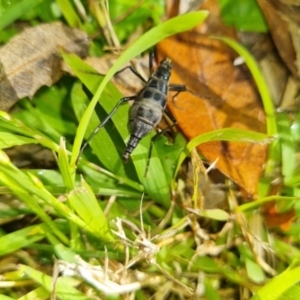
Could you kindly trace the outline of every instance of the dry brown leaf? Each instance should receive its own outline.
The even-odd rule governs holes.
[[[300,77],[300,37],[299,33],[300,25],[300,7],[289,4],[282,3],[282,1],[267,0],[258,0],[258,5],[259,4],[264,15],[267,21],[275,44],[280,55],[282,59],[293,75],[299,79]]]
[[[260,99],[249,72],[245,66],[234,66],[234,61],[237,56],[232,50],[220,41],[209,38],[210,34],[235,37],[234,32],[220,21],[216,1],[205,1],[207,6],[202,9],[210,9],[210,16],[205,24],[191,31],[166,39],[157,46],[160,57],[170,57],[173,63],[172,83],[185,84],[188,89],[201,96],[197,97],[189,93],[181,93],[175,101],[169,101],[168,106],[173,116],[177,119],[179,126],[186,136],[191,139],[203,133],[221,128],[230,127],[261,132],[265,132],[265,116]],[[257,187],[266,157],[266,145],[238,143],[212,142],[204,144],[199,147],[200,152],[211,162],[219,158],[216,167],[246,190],[249,196],[255,196],[257,192]]]
[[[112,78],[112,81],[124,96],[129,96],[137,94],[144,86],[143,82],[131,71],[127,69],[117,74]],[[118,56],[113,54],[106,54],[101,57],[88,57],[83,61],[93,67],[96,71],[103,75],[107,73],[114,63],[117,60]],[[142,77],[147,80],[149,76],[149,59],[146,55],[144,57],[132,59],[129,64],[125,64],[123,68],[130,65],[135,68]],[[64,62],[63,67],[64,71],[74,75],[70,67]]]
[[[63,48],[66,51],[74,53],[82,57],[86,56],[88,48],[88,37],[85,33],[77,29],[71,28],[61,23],[50,23],[41,25],[33,28],[29,28],[9,41],[5,46],[0,49],[0,109],[7,111],[19,100],[25,97],[32,97],[39,88],[44,85],[49,86],[58,81],[63,74],[61,67],[62,58],[60,57],[59,48]]]

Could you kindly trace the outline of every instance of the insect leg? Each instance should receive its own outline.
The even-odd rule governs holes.
[[[144,177],[147,177],[148,172],[150,163],[150,160],[152,153],[153,146],[156,139],[162,135],[167,131],[173,127],[177,125],[177,121],[166,109],[164,113],[169,117],[169,118],[173,123],[159,132],[151,138],[150,146],[147,159],[146,168],[145,172]]]
[[[136,95],[128,97],[125,97],[121,99],[120,100],[113,109],[105,118],[95,129],[91,134],[83,145],[77,158],[76,163],[76,165],[78,161],[84,150],[91,140],[104,125],[109,121],[121,104],[128,101],[133,100],[136,98]]]
[[[149,69],[150,75],[153,71],[153,63],[155,60],[155,53],[152,49],[152,51],[150,51],[149,56]]]
[[[175,91],[177,92],[173,95],[172,99],[174,102],[174,100],[178,95],[180,93],[185,91],[189,91],[188,90],[185,85],[175,84],[169,84],[169,91]]]
[[[136,70],[131,66],[127,66],[125,67],[117,72],[117,73],[114,74],[117,75],[122,72],[126,70],[126,69],[130,69],[130,71],[138,77],[142,82],[146,84],[148,82],[140,75],[142,74],[139,74],[137,70]]]

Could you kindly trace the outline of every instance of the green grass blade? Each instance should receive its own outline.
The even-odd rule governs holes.
[[[68,24],[72,27],[80,28],[82,27],[82,23],[73,6],[70,2],[69,0],[56,0],[57,3],[63,15],[67,21]]]
[[[237,42],[229,38],[221,37],[213,37],[222,41],[228,45],[238,53],[245,61],[255,81],[261,97],[266,115],[267,128],[267,132],[269,136],[277,135],[277,126],[275,116],[275,111],[273,102],[266,82],[263,76],[257,63],[254,58],[248,50]]]
[[[0,256],[3,256],[8,254],[19,250],[25,247],[29,247],[32,243],[39,241],[45,238],[48,228],[45,224],[41,224],[39,225],[35,225],[24,228],[5,235],[1,237],[0,238]]]
[[[16,133],[23,136],[28,136],[26,137],[36,140],[32,142],[37,143],[38,143],[48,148],[57,152],[59,148],[59,146],[58,145],[43,134],[35,130],[30,128],[23,123],[17,119],[14,118],[5,112],[4,111],[0,111],[0,129],[11,132]],[[21,142],[17,140],[16,138],[16,142]]]
[[[17,299],[18,300],[33,300],[37,299],[42,300],[48,300],[49,298],[49,292],[47,291],[42,287],[39,287],[31,291]]]
[[[11,24],[16,20],[23,16],[28,12],[29,12],[37,6],[41,4],[44,0],[23,0],[15,3],[10,6],[2,13],[0,11],[0,31],[4,29],[6,27]]]
[[[72,175],[70,168],[69,163],[65,142],[66,141],[62,138],[60,143],[60,147],[58,153],[58,164],[61,174],[63,181],[68,190],[73,190],[71,189],[75,188],[75,174]]]
[[[69,243],[67,238],[52,221],[49,215],[45,211],[39,204],[35,193],[36,187],[33,181],[32,181],[24,174],[19,170],[13,166],[6,155],[2,151],[0,158],[0,180],[21,200],[40,217],[48,228],[52,232],[64,243]],[[23,188],[25,184],[28,187]]]
[[[294,139],[293,135],[291,131],[291,126],[290,117],[287,115],[282,113],[278,113],[277,116],[278,132],[279,130],[278,136],[278,140],[280,145],[281,153],[281,170],[284,182],[285,183],[290,182],[294,175],[297,171],[298,167],[297,158],[297,154],[299,150],[297,143]]]
[[[255,59],[247,49],[235,41],[229,38],[221,37],[214,37],[222,41],[234,49],[245,61],[255,81],[262,100],[266,116],[267,133],[271,136],[277,136],[278,132],[277,123],[275,113],[274,105],[266,82]],[[274,172],[274,167],[276,164],[276,158],[278,154],[279,149],[278,145],[278,141],[273,141],[275,142],[271,143],[268,149],[268,160],[265,167],[265,171],[266,177],[273,176]]]
[[[254,201],[249,202],[241,205],[237,207],[236,211],[245,211],[257,209],[260,206],[268,202],[279,201],[289,202],[294,201],[299,201],[299,196],[290,197],[286,196],[275,195],[273,196],[263,197],[258,199]]]
[[[0,296],[2,297],[1,300],[15,300],[15,298],[13,298],[3,295]]]
[[[85,223],[77,216],[64,204],[53,196],[43,185],[41,181],[36,177],[30,173],[25,174],[17,168],[10,162],[8,158],[4,152],[0,151],[0,180],[5,183],[8,188],[22,200],[39,215],[39,217],[45,221],[45,223],[49,224],[53,227],[54,226],[51,222],[51,218],[47,215],[45,211],[38,206],[37,205],[38,201],[43,201],[55,210],[59,214],[69,220],[73,222],[79,226],[84,229],[87,228]],[[67,244],[69,242],[58,229],[52,228],[51,232],[55,232],[60,239],[62,241]]]
[[[265,285],[258,291],[256,296],[252,297],[251,300],[272,300],[277,299],[285,292],[290,288],[297,284],[300,280],[300,267],[297,267],[293,269],[289,269],[285,271],[276,277],[272,279],[269,283]],[[295,298],[293,299],[297,299],[299,298]]]
[[[251,131],[238,129],[234,128],[224,128],[218,130],[212,131],[198,136],[191,140],[187,145],[184,151],[180,155],[175,174],[175,177],[183,161],[195,147],[203,143],[214,141],[228,141],[235,142],[258,143],[268,143],[272,141],[272,138],[270,138],[265,134],[260,133]]]
[[[30,144],[35,144],[39,143],[37,140],[30,138],[14,134],[7,132],[0,132],[0,149],[10,148],[11,147],[19,145]]]
[[[77,213],[85,222],[90,232],[99,237],[103,240],[107,242],[114,242],[115,240],[110,231],[107,220],[95,197],[93,192],[87,183],[83,179],[81,187],[77,187],[68,194],[67,197],[72,207]]]
[[[80,292],[74,287],[77,281],[72,278],[68,277],[59,277],[56,282],[55,287],[55,292],[56,296],[60,299],[68,300],[72,299],[73,300],[87,300],[91,299]],[[24,265],[20,265],[20,270],[22,271],[40,285],[43,286],[46,291],[48,291],[50,297],[51,293],[53,289],[53,283],[54,279],[50,276]]]

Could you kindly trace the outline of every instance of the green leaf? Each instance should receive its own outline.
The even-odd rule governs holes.
[[[42,286],[31,291],[23,296],[17,299],[20,300],[37,300],[35,299],[44,300],[48,300],[49,298],[49,292],[44,289]]]
[[[37,92],[32,101],[25,99],[17,104],[24,109],[13,112],[13,116],[19,119],[29,127],[42,132],[55,141],[58,142],[61,136],[70,137],[75,135],[77,127],[75,123],[76,119],[69,99],[70,88],[73,81],[74,80],[68,77],[60,79],[59,85],[55,85],[48,88],[44,87]]]
[[[16,20],[39,5],[44,1],[42,0],[23,0],[15,3],[6,8],[4,12],[0,10],[0,31],[4,29],[6,27],[11,24]]]
[[[114,242],[115,240],[113,236],[110,231],[107,220],[93,192],[87,183],[82,179],[82,185],[79,187],[77,187],[68,194],[67,197],[72,207],[77,213],[86,223],[86,227],[89,231],[103,240],[107,242]]]
[[[180,155],[175,174],[176,175],[183,161],[188,155],[191,151],[193,149],[200,144],[212,141],[228,141],[235,142],[258,143],[268,143],[273,140],[265,134],[260,133],[251,131],[238,129],[234,128],[225,128],[213,131],[202,134],[189,141],[184,151]]]
[[[155,200],[161,203],[166,207],[169,207],[169,187],[173,172],[173,166],[168,173],[164,168],[167,163],[165,157],[166,153],[162,152],[168,147],[166,145],[160,146],[161,151],[159,156],[154,145],[151,157],[148,176],[144,178],[151,139],[154,133],[143,138],[131,156],[131,160],[125,165],[121,159],[125,146],[124,140],[128,139],[130,135],[128,125],[129,105],[125,104],[120,106],[107,124],[97,134],[90,143],[95,153],[103,165],[110,171],[123,177],[129,176],[133,180],[138,181],[137,174],[141,183],[144,185],[145,192]],[[73,71],[93,94],[101,81],[101,77],[97,75],[95,70],[84,62],[78,57],[72,54],[63,53],[64,58]],[[101,101],[101,106],[105,107],[105,111],[112,111],[116,104],[120,101],[121,95],[110,82],[106,87],[102,94]],[[81,118],[86,102],[85,95],[82,90],[81,86],[75,84],[72,91],[72,100],[77,117]],[[107,112],[97,110],[100,121],[94,112],[87,128],[88,137],[101,121],[107,116]]]
[[[72,174],[69,166],[69,162],[67,152],[65,146],[65,142],[63,138],[61,138],[60,147],[58,153],[58,164],[64,183],[68,190],[70,190],[74,188],[75,186],[75,178],[74,174]]]
[[[25,247],[30,247],[31,244],[35,242],[39,241],[45,238],[46,236],[47,229],[48,227],[43,224],[39,224],[41,225],[35,225],[24,228],[5,235],[1,237],[0,238],[0,256],[3,256],[8,254],[19,250]]]
[[[30,144],[38,144],[39,142],[37,140],[30,138],[14,134],[7,132],[0,132],[0,149],[4,149],[19,145]]]
[[[47,213],[40,205],[41,201],[53,208],[57,213],[84,229],[87,228],[86,223],[76,215],[75,215],[71,209],[56,198],[47,190],[39,179],[29,172],[25,174],[13,165],[3,151],[0,151],[0,179],[11,191],[40,217],[49,227],[49,231],[56,235],[59,240],[68,245],[68,240],[64,234],[60,231]]]
[[[257,2],[254,0],[234,0],[236,1],[228,0],[218,0],[220,6],[222,18],[227,25],[231,26],[235,26],[237,30],[241,31],[260,32],[268,32],[268,27],[266,22]]]
[[[290,202],[296,200],[300,201],[299,200],[299,196],[290,197],[286,196],[275,195],[273,196],[263,197],[256,200],[243,204],[238,207],[237,206],[237,211],[245,211],[253,209],[255,209],[265,203],[273,201],[279,201]]]
[[[82,28],[82,26],[80,18],[75,10],[69,0],[56,0],[57,3],[65,18],[70,26],[73,27]]]
[[[78,283],[75,279],[68,277],[59,277],[55,282],[55,293],[58,298],[68,300],[72,299],[73,300],[89,300],[90,298],[86,296],[73,287]],[[48,291],[48,296],[50,296],[53,289],[53,284],[54,280],[52,277],[45,274],[27,266],[23,265],[19,265],[20,270],[22,271],[36,282],[42,286],[43,286],[46,291]]]
[[[290,119],[287,115],[282,113],[277,113],[278,135],[278,139],[281,151],[281,158],[282,172],[284,183],[289,182],[293,176],[297,169],[297,153],[299,148],[297,144],[294,140],[291,130],[291,123]],[[280,163],[278,160],[278,164]]]
[[[59,146],[46,136],[42,133],[38,131],[27,126],[19,120],[11,116],[3,111],[0,111],[0,128],[1,130],[16,133],[19,135],[25,136],[31,139],[33,139],[32,143],[38,143],[52,150],[57,151],[58,151]],[[15,141],[17,144],[20,143],[21,138],[15,137]],[[24,142],[28,139],[23,139]],[[12,141],[12,137],[10,140]]]
[[[223,37],[218,37],[214,36],[213,38],[219,39],[228,45],[238,53],[245,61],[254,79],[262,99],[265,112],[266,116],[267,127],[267,131],[268,135],[273,136],[277,134],[277,126],[275,116],[275,111],[273,102],[266,82],[255,59],[249,51],[244,47],[237,42],[229,38]]]
[[[187,209],[187,210],[200,216],[216,220],[223,221],[228,221],[230,216],[226,211],[219,209],[207,209],[203,210],[197,209]]]
[[[296,285],[300,280],[300,267],[297,267],[293,269],[289,269],[285,271],[281,274],[272,279],[269,283],[263,286],[262,288],[258,290],[257,295],[256,295],[250,299],[252,300],[259,300],[257,299],[266,300],[273,300],[277,299],[285,292],[290,288]]]
[[[258,284],[262,284],[265,280],[266,279],[264,274],[261,268],[257,263],[250,259],[246,258],[245,259],[245,264],[248,276],[252,281]]]

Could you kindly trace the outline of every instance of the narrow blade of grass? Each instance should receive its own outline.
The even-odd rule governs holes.
[[[90,232],[106,241],[114,242],[115,240],[110,231],[107,220],[102,210],[99,205],[99,204],[92,191],[88,184],[82,179],[82,185],[79,187],[77,187],[68,194],[67,197],[72,207],[77,213],[88,225]]]
[[[213,141],[227,141],[236,142],[259,143],[268,143],[272,141],[272,138],[268,137],[266,134],[233,128],[225,128],[199,135],[190,141],[187,145],[184,151],[180,155],[175,174],[175,177],[184,159],[189,155],[190,151],[200,144]]]
[[[80,292],[74,287],[77,281],[75,279],[68,277],[59,277],[56,282],[55,287],[55,294],[58,298],[67,300],[71,299],[74,300],[88,300],[89,298]],[[53,289],[53,278],[45,274],[34,269],[24,265],[20,265],[19,267],[25,274],[31,278],[40,285],[43,286],[46,291],[48,291],[50,297],[51,293]]]
[[[288,289],[293,287],[295,285],[300,281],[300,267],[297,267],[293,269],[289,269],[285,271],[276,277],[272,279],[269,283],[265,285],[258,291],[256,296],[252,297],[251,300],[271,300],[278,299],[284,292],[288,291]],[[294,299],[298,299],[299,298],[299,290],[297,290],[297,294],[298,294]]]
[[[73,6],[70,2],[69,0],[56,0],[57,3],[65,18],[70,26],[73,27],[81,28],[82,26],[81,21],[75,10]]]
[[[43,224],[38,224],[40,225],[35,225],[18,230],[0,237],[0,256],[3,256],[8,254],[19,250],[25,247],[29,247],[32,243],[39,241],[45,238],[48,227]]]
[[[266,114],[267,128],[267,132],[269,136],[277,135],[277,126],[275,116],[275,111],[273,102],[266,82],[261,72],[257,63],[251,53],[247,49],[237,42],[229,38],[223,37],[216,37],[212,37],[218,39],[222,41],[228,45],[238,53],[245,61],[255,81],[261,97],[263,102],[264,108]]]
[[[60,147],[58,153],[58,164],[61,174],[64,183],[68,190],[71,190],[75,188],[75,174],[72,174],[69,166],[69,162],[67,153],[65,145],[65,142],[63,138],[61,138]]]

